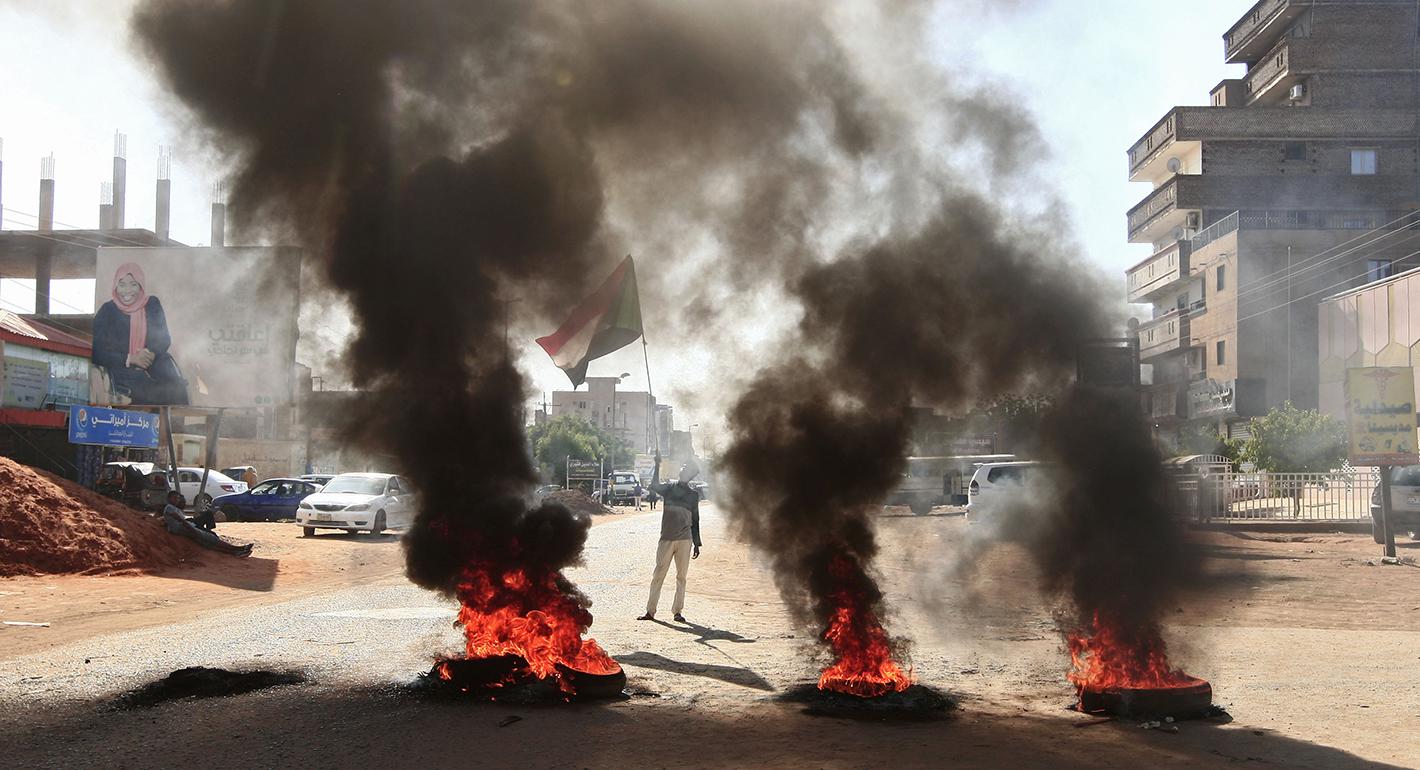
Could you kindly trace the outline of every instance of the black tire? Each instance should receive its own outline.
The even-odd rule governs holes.
[[[379,535],[384,532],[386,525],[386,513],[382,510],[377,512],[372,525],[370,532],[373,535]]]
[[[302,526],[302,537],[314,537],[316,534],[316,530],[314,527]]]
[[[1376,544],[1384,544],[1385,541],[1379,520],[1373,517],[1372,522],[1372,531],[1373,539]]]
[[[919,500],[912,500],[909,505],[911,512],[916,515],[926,515],[930,513],[933,506],[929,501]]]
[[[200,512],[208,509],[212,502],[212,496],[206,493],[200,493],[194,498],[193,508],[194,512]]]
[[[231,522],[244,522],[249,520],[244,514],[241,509],[233,505],[225,505],[221,507],[221,511],[224,516],[226,521]]]

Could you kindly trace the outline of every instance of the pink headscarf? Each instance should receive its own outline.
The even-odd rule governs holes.
[[[128,315],[130,323],[129,346],[129,355],[135,354],[146,346],[146,314],[145,310],[149,297],[146,292],[146,280],[142,269],[138,264],[129,262],[120,265],[115,273],[112,291],[112,298],[117,308]],[[140,285],[140,291],[131,304],[124,304],[117,290],[118,283],[126,275],[130,276]]]

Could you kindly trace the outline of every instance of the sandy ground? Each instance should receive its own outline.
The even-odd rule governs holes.
[[[594,601],[592,634],[625,665],[634,697],[622,702],[542,708],[426,702],[391,691],[457,640],[447,601],[409,585],[400,575],[398,540],[331,535],[305,541],[275,525],[229,525],[228,534],[251,532],[275,564],[251,582],[161,576],[0,581],[5,619],[21,605],[65,620],[48,629],[0,631],[0,708],[13,718],[0,732],[10,758],[21,766],[326,766],[375,765],[826,767],[928,766],[1105,767],[1264,765],[1278,767],[1420,766],[1420,543],[1402,542],[1403,566],[1379,566],[1379,550],[1366,535],[1235,531],[1197,533],[1208,557],[1200,584],[1170,612],[1168,631],[1177,663],[1210,680],[1231,721],[1182,723],[1177,734],[1094,720],[1067,710],[1066,658],[1052,619],[1054,601],[1036,594],[1030,563],[1011,546],[991,546],[969,579],[951,570],[971,531],[959,516],[881,517],[883,580],[894,607],[890,630],[912,640],[908,659],[920,681],[957,697],[961,707],[945,722],[888,724],[806,716],[780,696],[813,678],[820,662],[810,633],[791,624],[759,554],[734,540],[712,506],[705,513],[706,553],[693,564],[687,624],[637,622],[658,525],[654,516],[603,516],[588,540],[587,565],[570,574]],[[231,698],[170,704],[148,713],[96,712],[91,700],[191,664],[304,668],[313,683]],[[176,651],[174,639],[197,640]],[[187,726],[178,736],[163,725]],[[161,761],[147,752],[163,745]]]

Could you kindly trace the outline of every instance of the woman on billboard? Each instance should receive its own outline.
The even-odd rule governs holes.
[[[101,306],[94,318],[92,362],[107,371],[113,393],[128,396],[134,405],[188,404],[187,385],[169,351],[171,339],[163,309],[157,297],[148,295],[145,289],[146,281],[142,268],[135,263],[123,263],[116,271],[111,293],[112,299]]]

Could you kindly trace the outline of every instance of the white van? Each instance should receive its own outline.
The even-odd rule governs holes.
[[[1045,467],[1037,461],[986,462],[977,467],[969,485],[966,518],[969,523],[982,521],[990,517],[1010,495],[1030,486],[1032,481],[1043,474]]]

